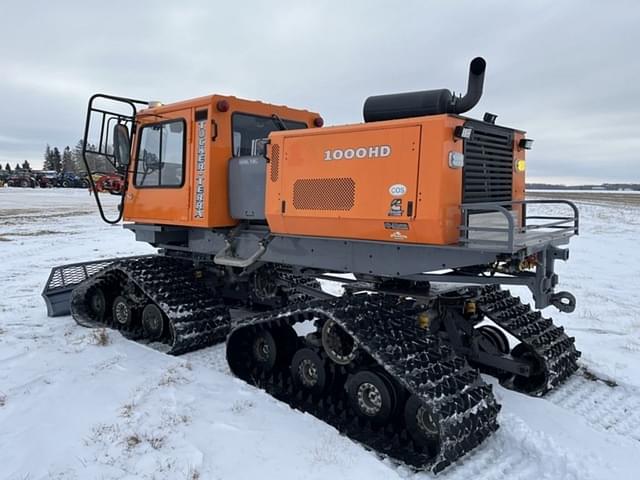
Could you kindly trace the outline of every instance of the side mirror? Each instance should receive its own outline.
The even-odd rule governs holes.
[[[130,153],[131,149],[129,136],[129,132],[126,126],[122,124],[115,124],[113,132],[113,141],[114,153],[116,164],[128,166],[130,162]]]

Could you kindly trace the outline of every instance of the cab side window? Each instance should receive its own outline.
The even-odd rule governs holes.
[[[248,155],[257,155],[257,142],[267,138],[270,132],[284,129],[289,130],[307,128],[306,123],[275,117],[266,117],[242,113],[233,113],[232,118],[232,129],[233,133],[232,140],[234,157]]]
[[[134,183],[136,187],[182,187],[184,178],[185,142],[185,120],[174,120],[145,126],[141,130],[137,158],[135,179]]]

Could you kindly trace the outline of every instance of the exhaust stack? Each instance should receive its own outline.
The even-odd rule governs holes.
[[[482,95],[486,62],[482,57],[475,57],[470,64],[467,92],[463,97],[456,97],[447,89],[442,89],[382,95],[368,97],[364,104],[363,113],[365,122],[380,121],[449,113],[460,114],[472,109],[478,102]]]

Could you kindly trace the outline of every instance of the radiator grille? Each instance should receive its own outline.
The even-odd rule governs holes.
[[[294,184],[293,195],[293,204],[296,210],[332,210],[345,211],[349,210],[354,206],[355,200],[355,181],[351,178],[346,177],[342,178],[297,179]]]
[[[513,164],[513,131],[479,122],[473,122],[469,121],[464,124],[473,128],[473,133],[470,139],[464,142],[463,197],[463,203],[496,202],[510,202],[512,198]]]
[[[271,151],[271,164],[270,177],[272,182],[276,182],[278,180],[279,172],[279,163],[280,149],[278,144],[273,144]]]

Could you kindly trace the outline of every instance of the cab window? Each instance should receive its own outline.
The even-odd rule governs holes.
[[[183,185],[184,176],[185,144],[185,120],[173,120],[145,126],[141,129],[138,151],[134,184],[138,187],[179,187]]]
[[[266,117],[241,113],[234,113],[232,116],[232,127],[233,135],[232,139],[233,149],[233,157],[259,154],[259,141],[268,138],[269,133],[273,131],[298,129],[307,128],[307,125],[303,122],[281,119],[277,117]]]

